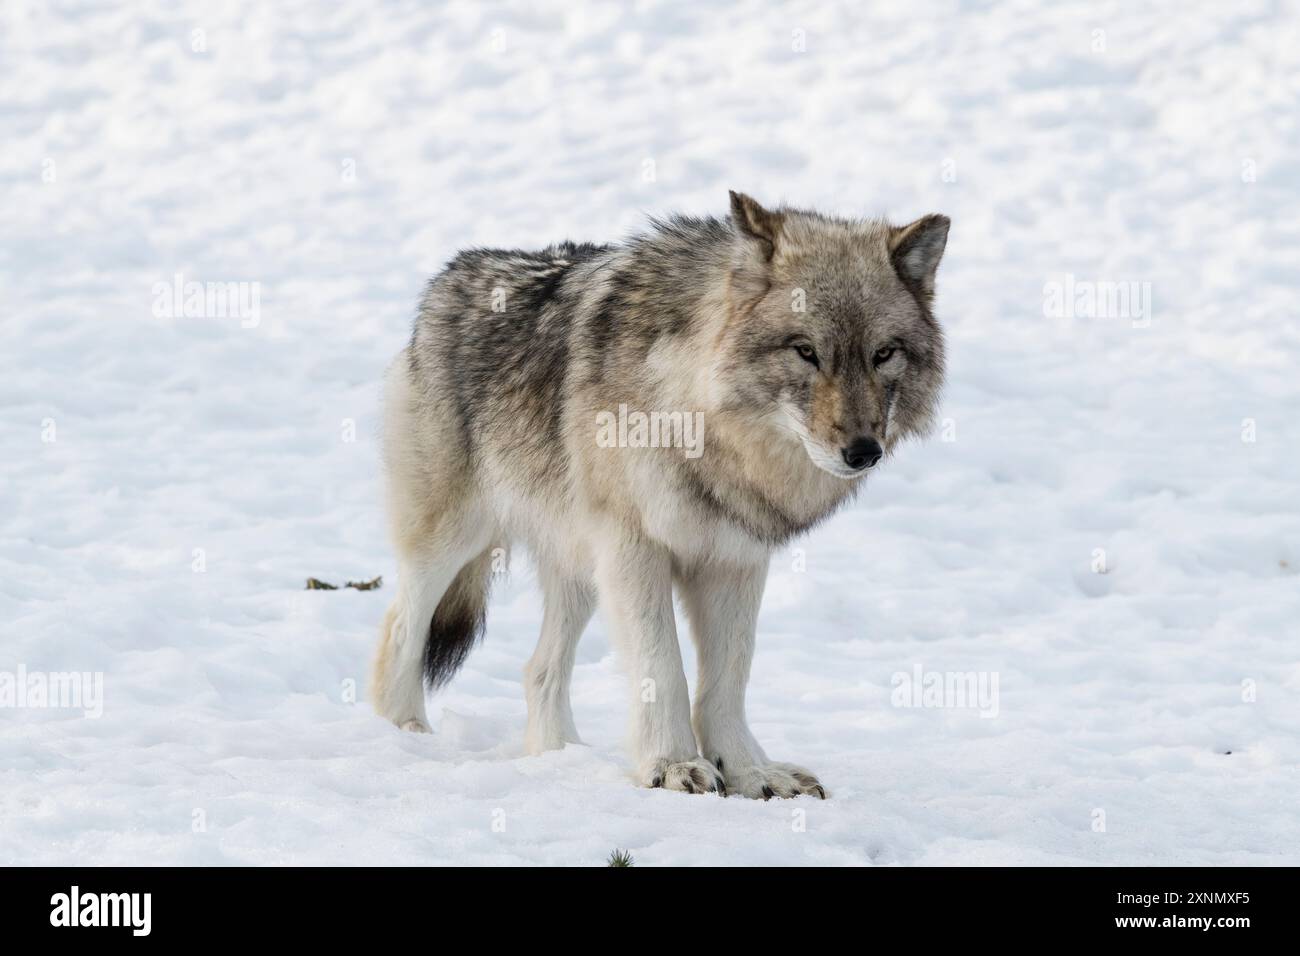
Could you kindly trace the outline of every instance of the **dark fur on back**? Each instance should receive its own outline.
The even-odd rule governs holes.
[[[454,373],[440,377],[442,394],[453,401],[465,447],[472,459],[480,447],[501,440],[518,449],[520,465],[532,482],[545,483],[562,463],[561,456],[541,454],[544,444],[559,442],[565,385],[571,360],[571,332],[581,288],[568,280],[593,260],[607,255],[614,247],[564,241],[541,251],[475,249],[459,254],[428,285],[414,330],[410,354],[413,365],[425,364]],[[427,380],[417,373],[415,381]]]

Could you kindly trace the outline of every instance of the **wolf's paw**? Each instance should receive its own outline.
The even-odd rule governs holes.
[[[429,726],[422,720],[417,717],[397,722],[397,726],[402,730],[417,733],[431,733]]]
[[[740,768],[725,767],[726,781],[731,791],[751,798],[768,800],[774,797],[788,798],[809,795],[823,799],[827,799],[828,793],[815,775],[803,768],[788,763],[771,763]]]
[[[725,780],[717,768],[707,760],[698,758],[693,760],[680,762],[657,761],[647,773],[643,775],[643,785],[653,788],[661,788],[689,793],[700,793],[717,792],[725,797],[728,792]]]

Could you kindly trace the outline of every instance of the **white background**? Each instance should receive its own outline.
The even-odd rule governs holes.
[[[1300,20],[1293,4],[714,4],[452,6],[364,3],[5,3],[0,34],[0,670],[104,672],[103,717],[64,710],[0,709],[0,863],[600,863],[618,846],[642,864],[1300,863],[1300,582],[1297,169]],[[848,215],[953,217],[936,306],[950,339],[949,435],[902,449],[854,506],[773,559],[749,701],[753,727],[771,755],[818,771],[833,799],[760,802],[635,789],[622,751],[625,687],[599,619],[579,647],[575,713],[588,746],[524,758],[521,671],[541,621],[533,573],[521,555],[492,598],[486,641],[448,690],[430,702],[434,736],[406,735],[372,715],[363,692],[378,623],[397,582],[383,523],[377,453],[379,378],[406,338],[421,283],[460,247],[618,239],[663,212],[726,213],[727,189]],[[999,714],[892,706],[891,676],[914,668],[997,674]],[[154,316],[154,284],[187,280],[258,282],[261,321]],[[1045,316],[1044,287],[1064,279],[1150,282],[1152,319]],[[309,574],[337,582],[382,574],[379,592],[302,590]]]

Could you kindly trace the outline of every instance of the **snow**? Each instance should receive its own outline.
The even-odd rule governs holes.
[[[0,277],[0,671],[103,673],[102,717],[70,708],[0,707],[0,864],[600,864],[618,846],[644,864],[1300,864],[1300,422],[1296,154],[1300,16],[1275,4],[850,4],[424,5],[368,3],[6,3],[0,35]],[[635,789],[623,751],[625,687],[599,619],[579,647],[574,709],[587,746],[524,757],[521,672],[541,619],[533,572],[521,555],[493,594],[487,638],[449,689],[429,702],[434,735],[407,735],[372,715],[364,690],[376,630],[397,578],[384,530],[376,444],[380,374],[406,337],[420,283],[459,247],[615,239],[665,211],[725,212],[727,188],[846,214],[950,214],[954,224],[938,287],[952,361],[941,430],[890,461],[855,506],[774,557],[749,698],[750,719],[769,754],[816,770],[832,799],[760,802]],[[256,317],[167,317],[154,288],[181,281],[257,283]],[[894,675],[996,676],[997,709],[894,706]],[[1047,315],[1049,289],[1129,280],[1150,291],[1149,318]],[[360,580],[383,574],[382,590],[306,591],[303,579]]]

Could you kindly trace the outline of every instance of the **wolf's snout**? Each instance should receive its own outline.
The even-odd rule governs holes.
[[[874,438],[862,437],[855,440],[842,450],[841,454],[846,464],[854,470],[862,470],[873,466],[878,463],[884,453],[881,446]]]

